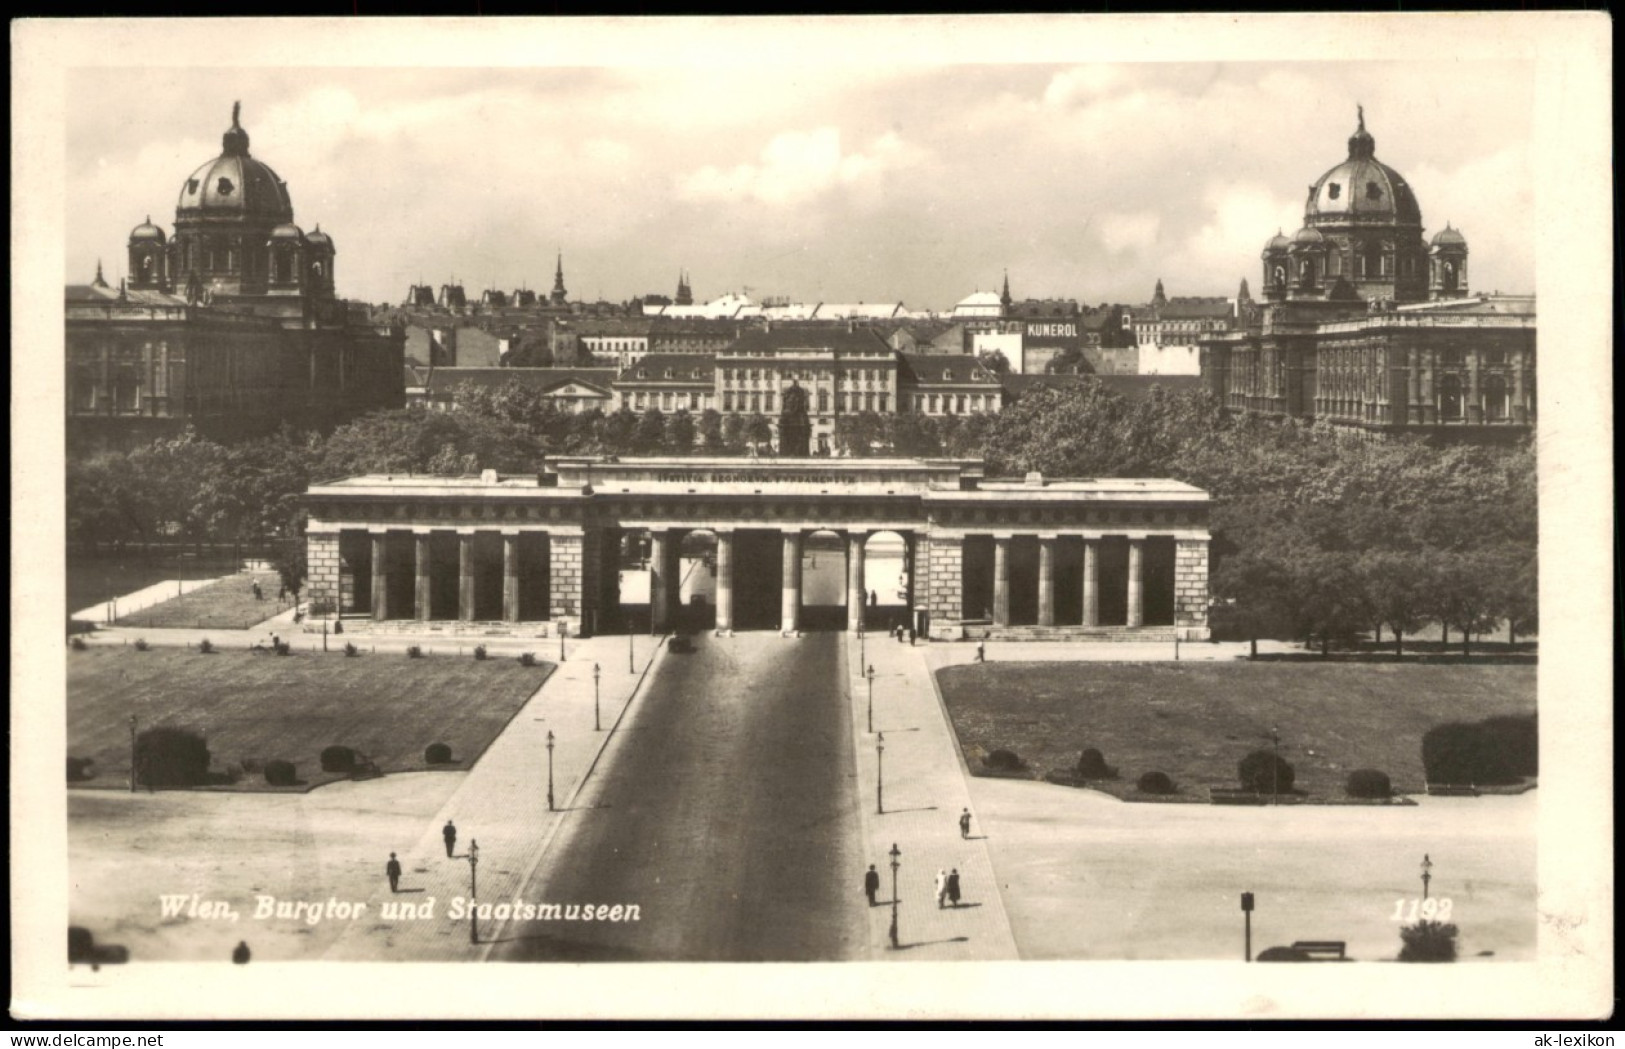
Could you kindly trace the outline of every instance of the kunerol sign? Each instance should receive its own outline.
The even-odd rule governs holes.
[[[1026,323],[1024,333],[1025,340],[1029,345],[1070,346],[1080,345],[1079,324],[1075,321],[1040,321]]]

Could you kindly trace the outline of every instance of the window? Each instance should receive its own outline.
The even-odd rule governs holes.
[[[222,196],[229,196],[235,191],[235,186],[229,178],[222,177],[218,180],[216,190]]]
[[[764,395],[765,406],[765,410],[770,413],[774,411],[775,393],[769,392]]]
[[[1333,182],[1328,185],[1328,196],[1330,200],[1339,200],[1341,191],[1341,184]]]
[[[1374,181],[1368,181],[1366,188],[1366,196],[1368,200],[1375,201],[1382,199],[1382,191],[1380,186]]]
[[[731,413],[734,409],[734,399],[732,391],[725,390],[723,394],[723,410]]]
[[[938,412],[938,395],[934,394],[930,394],[928,401],[928,409],[929,413],[934,414]]]
[[[888,412],[888,396],[884,393],[878,394],[878,410],[882,413]]]
[[[830,394],[828,390],[821,387],[818,391],[818,413],[825,414],[829,413],[830,399]]]

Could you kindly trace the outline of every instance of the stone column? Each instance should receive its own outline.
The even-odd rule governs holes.
[[[993,618],[994,626],[1009,626],[1010,587],[1009,572],[1009,548],[1011,536],[995,536],[994,541],[995,554],[994,571],[994,601]]]
[[[1100,540],[1096,538],[1084,538],[1082,576],[1083,626],[1094,627],[1099,625],[1099,558]]]
[[[502,537],[503,543],[503,619],[507,622],[519,622],[519,534],[515,532],[505,532]]]
[[[1128,560],[1127,601],[1127,626],[1131,628],[1143,626],[1143,557],[1144,539],[1132,537],[1129,541]]]
[[[372,618],[376,621],[383,621],[388,617],[387,554],[387,532],[379,531],[370,534],[372,559],[371,582],[371,598]]]
[[[802,574],[802,547],[800,531],[784,531],[783,536],[781,622],[781,631],[792,632],[799,628],[799,609],[801,598]]]
[[[716,627],[719,631],[733,629],[733,559],[734,533],[730,531],[718,531],[716,553]]]
[[[1038,617],[1038,626],[1051,627],[1055,625],[1055,548],[1057,540],[1055,536],[1041,536],[1039,540]]]
[[[653,631],[664,632],[669,628],[671,607],[673,597],[672,590],[674,581],[669,575],[668,552],[670,537],[665,530],[651,530],[650,583],[650,607]]]
[[[1478,350],[1470,350],[1467,355],[1467,363],[1469,376],[1465,417],[1467,423],[1473,425],[1481,424],[1483,420],[1483,407],[1482,409],[1480,354]]]
[[[584,603],[583,581],[584,577],[585,532],[570,532],[559,529],[549,530],[549,578],[550,582],[549,603],[549,618],[555,621],[579,615]]]
[[[1421,423],[1420,365],[1418,351],[1413,345],[1407,351],[1407,402],[1405,422],[1414,425]]]
[[[458,617],[460,621],[468,622],[474,620],[475,604],[474,546],[474,533],[460,531],[458,535],[459,549],[459,584]]]
[[[1185,640],[1202,640],[1209,636],[1207,613],[1209,596],[1208,587],[1208,539],[1176,539],[1175,562],[1175,622]]]
[[[848,630],[855,632],[863,629],[868,598],[868,592],[865,586],[865,533],[855,532],[848,534]]]
[[[415,573],[414,610],[415,618],[421,621],[429,620],[431,611],[431,533],[427,531],[414,532],[415,548]]]
[[[1432,349],[1424,349],[1422,354],[1421,396],[1422,402],[1422,423],[1431,425],[1437,421],[1437,409],[1434,390],[1434,371],[1435,355]]]
[[[1525,369],[1527,364],[1522,353],[1518,352],[1511,355],[1513,370],[1513,395],[1512,416],[1514,423],[1523,424],[1528,423],[1528,410],[1526,403]]]

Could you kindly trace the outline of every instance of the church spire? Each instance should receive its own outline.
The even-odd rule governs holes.
[[[96,269],[96,274],[91,286],[95,287],[106,288],[108,285],[104,278],[103,271],[102,261],[98,258]]]
[[[1155,307],[1160,307],[1166,305],[1167,299],[1161,279],[1159,278],[1156,283],[1154,293],[1151,304]]]
[[[1007,268],[1004,273],[1003,287],[1000,298],[1001,304],[1007,308],[1011,305],[1012,300],[1009,285]]]
[[[562,251],[559,251],[557,259],[555,280],[551,295],[551,299],[554,304],[562,304],[566,301],[567,295],[562,268]]]
[[[225,155],[238,156],[247,156],[249,152],[249,137],[246,131],[240,126],[240,101],[233,103],[232,114],[232,125],[224,134],[222,138],[222,150]]]

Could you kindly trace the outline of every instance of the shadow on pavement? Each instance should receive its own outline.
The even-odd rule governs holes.
[[[938,945],[948,943],[956,943],[969,942],[969,937],[962,936],[947,939],[914,943],[907,943],[899,945],[896,950],[907,950],[927,946]]]

